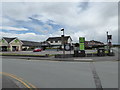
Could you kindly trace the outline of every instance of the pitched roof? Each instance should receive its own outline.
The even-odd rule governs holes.
[[[90,42],[100,43],[103,44],[103,42],[92,40]]]
[[[61,37],[50,37],[45,41],[61,41],[62,40]],[[72,37],[68,36],[65,36],[64,39],[67,40]],[[72,39],[71,38],[71,40],[72,40]]]
[[[40,42],[36,42],[30,41],[21,40],[23,44],[23,46],[41,46]]]
[[[3,37],[9,44],[12,40],[16,39],[16,37],[14,38]]]

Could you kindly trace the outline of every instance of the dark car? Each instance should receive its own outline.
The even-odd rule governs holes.
[[[35,52],[41,52],[42,50],[42,48],[36,48],[32,51]]]

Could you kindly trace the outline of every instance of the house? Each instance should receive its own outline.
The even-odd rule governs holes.
[[[102,46],[104,46],[104,43],[99,41],[92,40],[90,41],[85,41],[85,48],[94,48],[92,47],[96,48]],[[79,43],[72,43],[72,46],[75,47],[79,47]]]
[[[15,38],[11,38],[3,37],[0,41],[0,51],[21,51],[22,49],[23,42],[20,41],[22,40],[19,40],[16,36]]]
[[[104,43],[99,41],[92,40],[90,41],[85,41],[85,46],[86,48],[93,47],[104,46]]]
[[[52,47],[57,47],[58,48],[62,46],[62,40],[64,40],[64,44],[66,44],[70,43],[71,45],[72,39],[70,36],[65,36],[64,38],[62,37],[50,37],[46,40],[51,46]]]

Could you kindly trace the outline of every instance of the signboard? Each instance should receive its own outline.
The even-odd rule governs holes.
[[[79,37],[79,46],[80,50],[85,50],[85,37]]]
[[[65,50],[67,50],[67,51],[71,50],[71,45],[69,44],[65,44]]]
[[[84,37],[80,37],[79,40],[80,43],[84,43],[85,42],[85,38]]]
[[[112,39],[112,35],[107,35],[108,40],[109,39]]]

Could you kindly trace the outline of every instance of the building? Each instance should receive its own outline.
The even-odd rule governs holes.
[[[19,40],[16,36],[15,38],[11,38],[3,37],[0,41],[0,51],[21,51],[22,49],[23,42],[20,41],[22,40]]]
[[[86,48],[90,48],[95,47],[104,46],[104,43],[99,41],[92,40],[90,41],[85,41],[85,46]]]
[[[33,50],[35,48],[40,48],[41,46],[40,42],[36,42],[30,41],[21,40],[22,44],[23,42],[22,46],[22,50],[25,50],[23,51],[28,50]]]
[[[62,41],[63,39],[65,44],[66,44],[70,43],[71,45],[72,39],[70,36],[65,36],[64,39],[61,37],[49,37],[46,41],[51,45],[49,46],[58,48],[62,46]]]
[[[3,37],[0,41],[0,51],[16,51],[29,50],[33,50],[35,48],[43,47],[44,48],[50,45],[46,42],[35,42],[31,41],[19,40],[17,37],[13,38]]]

